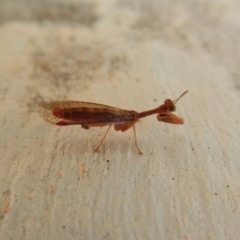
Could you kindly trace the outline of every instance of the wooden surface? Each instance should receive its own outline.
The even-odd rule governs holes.
[[[240,239],[240,112],[240,56],[240,4],[236,1],[135,1],[131,0],[105,1],[51,1],[35,1],[31,4],[26,1],[1,1],[0,18],[0,163],[0,239],[85,239]],[[185,119],[185,125],[177,126],[158,122],[155,115],[142,120],[136,126],[139,145],[144,154],[139,156],[134,145],[133,130],[121,134],[111,129],[104,144],[98,153],[92,153],[107,128],[94,128],[86,131],[79,126],[59,127],[43,122],[38,113],[38,102],[44,100],[75,100],[96,102],[130,110],[144,111],[161,105],[166,98],[176,99],[187,88],[190,92],[177,103],[177,115]]]

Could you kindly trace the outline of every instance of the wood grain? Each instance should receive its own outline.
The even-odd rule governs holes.
[[[137,1],[131,0],[105,1],[84,1],[46,2],[40,7],[40,1],[31,5],[22,0],[20,5],[15,1],[3,1],[0,20],[0,153],[0,191],[0,239],[130,239],[240,239],[240,152],[239,148],[240,134],[239,68],[240,56],[239,40],[240,5],[235,1],[197,1],[193,2],[171,1]],[[85,130],[78,126],[59,127],[45,123],[38,114],[38,103],[44,100],[66,100],[95,102],[139,112],[160,106],[166,98],[175,99],[186,90],[190,92],[177,103],[177,115],[185,119],[185,124],[180,126],[161,123],[153,116],[136,123],[138,143],[144,154],[140,157],[135,148],[132,130],[122,133],[111,130],[99,152],[93,153],[94,148],[99,142],[107,128],[96,128]],[[43,5],[48,11],[42,11]],[[80,18],[77,11],[82,12]]]

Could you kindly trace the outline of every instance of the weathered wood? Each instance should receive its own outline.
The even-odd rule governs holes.
[[[55,2],[27,4],[23,0],[23,5],[5,1],[0,10],[0,152],[0,181],[1,199],[0,239],[195,239],[240,239],[240,214],[240,151],[238,146],[240,141],[239,61],[240,51],[238,40],[240,17],[239,4],[233,1],[184,2],[142,1],[105,1],[84,2],[79,1],[60,3]],[[177,115],[184,118],[185,124],[180,126],[161,123],[153,116],[142,120],[136,124],[138,143],[144,154],[140,157],[135,147],[132,129],[122,133],[111,130],[98,153],[93,152],[107,127],[85,130],[78,126],[60,127],[45,123],[38,114],[38,102],[45,100],[75,100],[99,103],[140,112],[161,105],[166,98],[175,99],[185,90],[190,90],[177,104]]]

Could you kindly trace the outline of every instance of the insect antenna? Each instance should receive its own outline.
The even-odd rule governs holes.
[[[182,95],[172,102],[175,104],[176,104],[178,100],[186,94],[189,90],[186,90]]]

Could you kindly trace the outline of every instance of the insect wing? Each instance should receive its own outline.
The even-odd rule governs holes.
[[[89,124],[100,124],[104,125],[132,121],[133,117],[128,111],[100,104],[86,102],[72,101],[52,101],[48,102],[42,102],[39,104],[40,108],[39,112],[41,117],[46,121],[53,124],[60,125]]]

